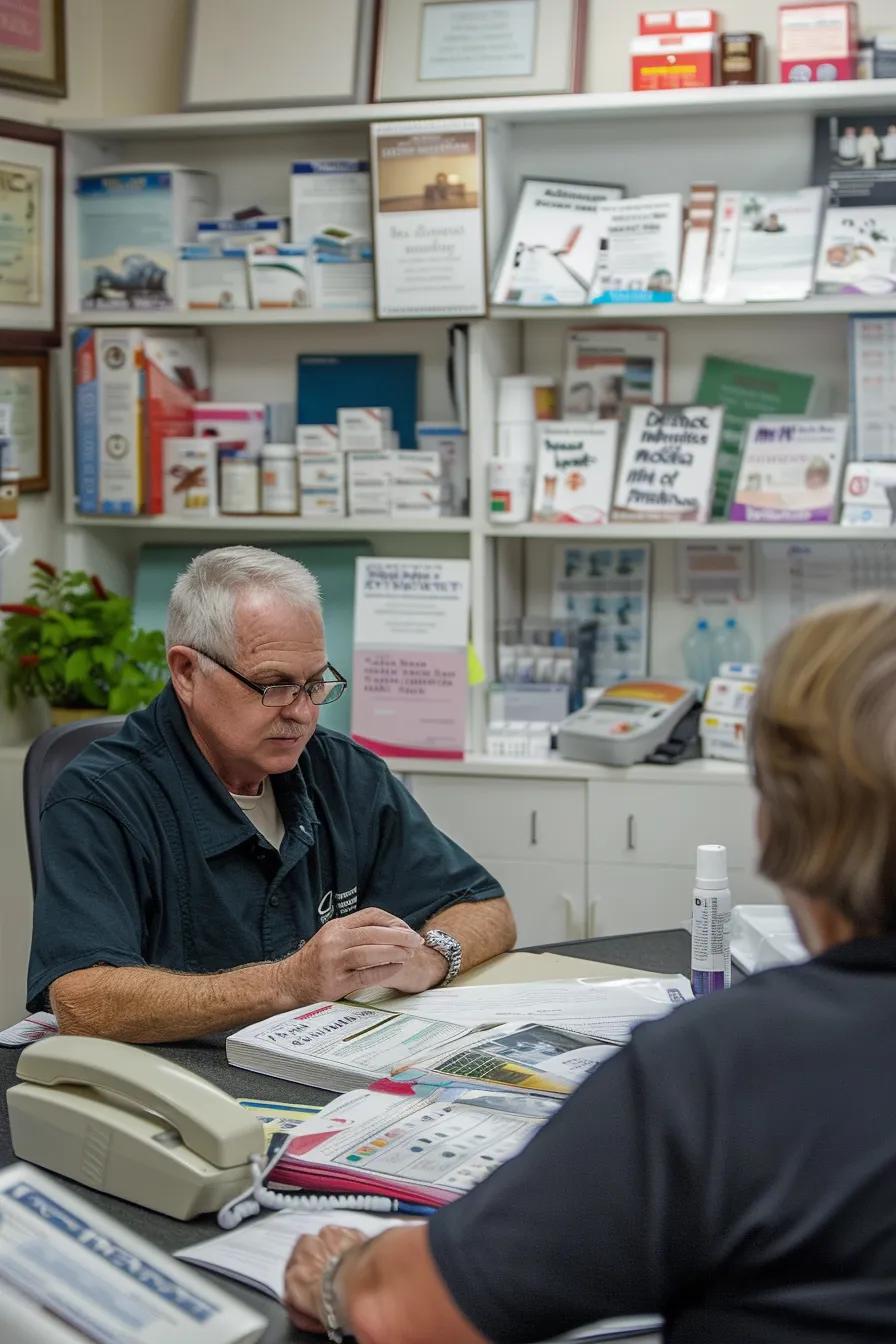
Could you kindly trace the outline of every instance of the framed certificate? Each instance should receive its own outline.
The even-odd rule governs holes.
[[[19,488],[22,493],[45,491],[50,489],[49,417],[49,353],[43,350],[19,354],[0,352],[0,406],[7,405],[9,409],[13,461],[20,473]]]
[[[0,120],[0,350],[48,347],[60,343],[61,255],[62,230],[61,133],[47,127]]]
[[[65,0],[0,0],[0,88],[63,99],[67,93],[66,60]]]
[[[587,0],[380,0],[374,79],[374,101],[409,100],[577,92],[581,86]]]

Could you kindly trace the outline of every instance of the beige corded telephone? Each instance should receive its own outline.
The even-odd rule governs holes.
[[[22,1052],[16,1073],[21,1082],[8,1090],[7,1099],[13,1148],[17,1156],[99,1190],[182,1220],[216,1210],[251,1184],[250,1155],[264,1153],[264,1136],[260,1121],[214,1085],[163,1058],[133,1046],[95,1038],[60,1036],[37,1041]]]

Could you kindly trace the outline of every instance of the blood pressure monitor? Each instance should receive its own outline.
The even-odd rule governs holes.
[[[558,752],[563,757],[602,765],[629,766],[644,760],[664,741],[696,701],[700,688],[696,683],[685,680],[633,680],[624,681],[603,689],[593,703],[567,717],[558,727]]]

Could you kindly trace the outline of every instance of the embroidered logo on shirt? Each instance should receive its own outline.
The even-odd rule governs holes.
[[[336,914],[343,917],[357,909],[358,901],[358,889],[356,885],[346,891],[336,893],[331,889],[323,895],[316,909],[322,925],[327,922]]]

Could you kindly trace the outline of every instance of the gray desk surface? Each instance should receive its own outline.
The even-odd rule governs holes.
[[[334,1094],[237,1069],[226,1063],[223,1036],[157,1048],[159,1053],[212,1081],[228,1094],[271,1100],[326,1104]],[[571,956],[668,973],[689,972],[690,938],[684,930],[671,930],[582,941],[536,949],[562,951]],[[213,1216],[204,1216],[186,1224],[71,1183],[79,1194],[150,1241],[170,1252],[213,1236],[219,1231]],[[262,1344],[297,1344],[301,1340],[320,1342],[320,1337],[294,1332],[281,1306],[266,1296],[233,1281],[216,1276],[219,1286],[266,1315],[271,1320]],[[8,1087],[14,1085],[18,1050],[0,1048],[0,1088],[3,1098],[0,1108],[0,1168],[16,1160],[11,1145],[5,1098]]]

